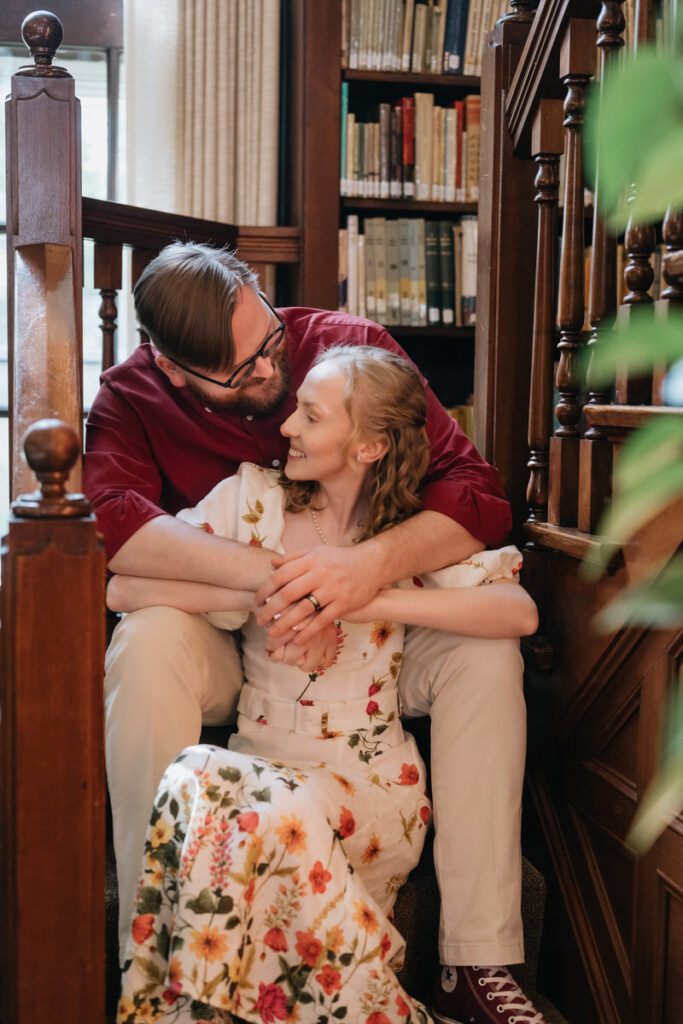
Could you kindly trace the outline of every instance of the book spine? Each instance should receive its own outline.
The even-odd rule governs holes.
[[[375,271],[376,275],[375,286],[376,308],[376,318],[379,323],[385,323],[387,312],[387,281],[386,258],[386,219],[378,216],[375,220]]]
[[[389,103],[380,103],[379,112],[380,181],[379,196],[383,200],[390,198],[390,181],[391,177],[390,170],[391,124],[391,108]]]
[[[464,196],[463,187],[463,133],[464,103],[461,99],[454,102],[456,114],[456,201],[463,201]]]
[[[426,2],[422,2],[418,0],[415,5],[411,63],[410,71],[420,73],[423,69],[423,59],[427,11],[427,7]]]
[[[364,224],[366,268],[366,314],[368,318],[375,319],[376,315],[375,268],[374,223],[374,218],[366,218]]]
[[[348,276],[347,305],[348,313],[352,315],[358,315],[358,276],[357,253],[357,241],[359,230],[358,215],[348,215],[347,220],[348,264]]]
[[[357,70],[359,67],[360,24],[360,10],[362,0],[351,0],[351,5],[349,21],[349,48],[348,65],[349,69]]]
[[[340,195],[344,196],[347,195],[348,183],[347,171],[348,151],[348,128],[347,124],[348,114],[348,82],[342,82],[341,89],[340,112]]]
[[[480,144],[481,96],[472,94],[466,97],[466,112],[465,110],[467,133],[467,168],[466,197],[467,201],[477,201],[479,196]]]
[[[349,64],[349,43],[350,21],[350,7],[352,0],[341,0],[341,49],[340,62],[342,70],[348,68]]]
[[[439,257],[439,226],[437,221],[429,220],[425,222],[425,265],[426,287],[427,322],[430,326],[437,325],[441,322],[441,273]]]
[[[438,221],[438,242],[441,295],[441,320],[444,325],[451,326],[455,324],[455,280],[453,230],[453,222],[446,220]]]
[[[440,74],[443,64],[444,43],[446,24],[446,0],[440,0],[435,9],[435,28],[433,40],[433,46],[431,68],[432,73]]]
[[[390,199],[400,199],[403,194],[403,152],[402,129],[402,107],[400,101],[392,105],[391,112],[390,163]]]
[[[410,218],[408,222],[409,226],[409,271],[410,293],[410,326],[420,326],[419,313],[419,289],[418,276],[419,272],[418,261],[418,243],[417,218]]]
[[[481,14],[481,6],[482,0],[470,0],[470,2],[463,69],[464,75],[473,75],[476,62],[476,52]]]
[[[339,229],[338,248],[338,310],[348,313],[348,236],[346,228]]]
[[[433,108],[434,98],[432,93],[415,93],[416,115],[415,172],[415,198],[419,201],[429,201],[432,197],[432,188]]]
[[[467,24],[468,8],[468,0],[449,0],[447,15],[446,35],[444,42],[443,69],[444,73],[452,73],[461,74],[462,70],[464,45],[463,40]]]
[[[366,273],[365,250],[365,234],[359,233],[357,240],[357,278],[358,300],[358,316],[366,318]]]
[[[405,0],[402,24],[401,61],[400,71],[405,72],[409,72],[410,68],[412,49],[412,41],[414,18],[414,0]]]
[[[462,299],[462,320],[463,326],[473,326],[476,322],[476,293],[477,271],[477,216],[462,216],[461,222],[462,230]]]
[[[418,326],[427,326],[427,294],[426,271],[425,238],[425,218],[417,218],[417,262],[418,284]]]
[[[411,287],[410,264],[410,218],[398,218],[399,266],[399,285],[400,325],[411,325]]]
[[[454,223],[453,228],[454,272],[455,282],[455,327],[462,327],[463,323],[462,314],[462,227],[460,223]]]
[[[414,169],[414,125],[415,105],[413,96],[408,96],[401,99],[403,116],[402,120],[403,126],[403,198],[410,199],[415,198]]]
[[[457,115],[455,110],[452,106],[446,110],[445,125],[445,198],[447,202],[456,202],[456,143]]]
[[[398,221],[393,218],[386,220],[386,263],[387,285],[387,311],[385,323],[391,325],[400,324],[400,281]]]

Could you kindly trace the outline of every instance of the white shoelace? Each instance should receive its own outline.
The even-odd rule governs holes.
[[[486,970],[486,976],[478,977],[478,984],[483,987],[490,986],[492,994],[499,1000],[497,1008],[501,1013],[505,1011],[513,1011],[514,1016],[509,1017],[508,1024],[545,1024],[542,1014],[536,1009],[507,970],[495,968],[475,968],[479,970]]]

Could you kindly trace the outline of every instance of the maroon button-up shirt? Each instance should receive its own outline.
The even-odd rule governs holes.
[[[127,360],[102,374],[100,387],[87,420],[83,489],[94,507],[110,559],[129,537],[153,517],[192,506],[245,460],[273,468],[284,465],[289,444],[278,428],[296,407],[295,393],[320,350],[340,343],[378,346],[408,357],[383,328],[373,322],[338,313],[302,308],[287,308],[279,311],[287,326],[287,343],[292,375],[292,393],[274,413],[261,418],[208,410],[187,388],[175,388],[155,364],[153,347],[143,343]],[[475,448],[427,387],[431,458],[422,493],[423,507],[450,516],[489,547],[502,544],[511,526],[510,510],[493,468],[483,461]]]

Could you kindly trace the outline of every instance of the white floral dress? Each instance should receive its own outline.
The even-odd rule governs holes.
[[[390,965],[401,958],[404,942],[387,916],[400,886],[419,859],[430,815],[425,769],[411,735],[402,732],[397,681],[402,658],[403,626],[385,622],[361,625],[338,623],[338,649],[335,663],[320,674],[272,663],[264,652],[263,631],[251,616],[243,625],[245,682],[238,706],[238,730],[226,749],[200,745],[186,749],[167,770],[159,786],[146,839],[142,871],[124,969],[118,1022],[230,1020],[230,1013],[255,1024],[274,1022],[392,1024],[431,1021],[427,1011],[402,989]],[[181,518],[213,532],[279,550],[283,527],[283,494],[274,472],[246,463],[237,475],[219,484],[195,509],[181,513]],[[217,627],[235,629],[246,617],[233,613],[206,613]],[[483,571],[471,565],[478,582],[501,573],[495,556]],[[438,573],[414,585],[436,585]]]

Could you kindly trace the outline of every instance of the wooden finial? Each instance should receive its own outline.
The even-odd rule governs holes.
[[[34,60],[35,64],[23,66],[15,74],[31,77],[54,77],[71,78],[70,73],[64,67],[52,66],[52,62],[63,39],[63,28],[61,22],[57,16],[48,11],[41,10],[30,13],[24,20],[21,27],[22,37]]]
[[[59,419],[42,419],[33,424],[26,433],[23,444],[25,459],[38,478],[40,489],[29,495],[22,495],[12,505],[12,512],[19,517],[67,517],[88,515],[90,511],[89,504],[83,495],[66,493],[66,483],[70,472],[80,453],[80,443],[75,431]]]

